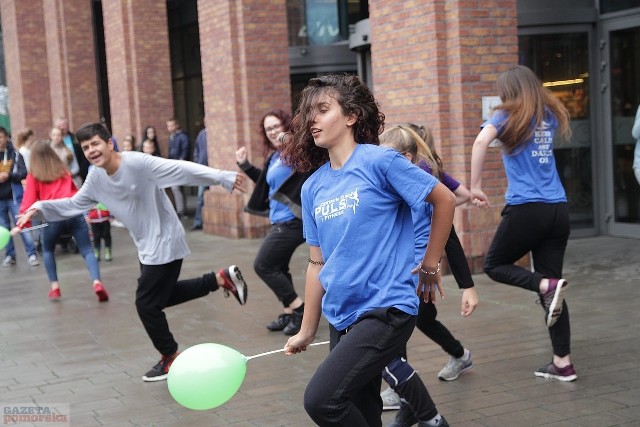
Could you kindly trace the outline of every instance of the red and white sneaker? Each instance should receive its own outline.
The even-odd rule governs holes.
[[[221,269],[219,272],[220,276],[224,279],[224,284],[220,286],[223,288],[225,297],[229,297],[229,293],[233,294],[240,304],[243,305],[247,302],[248,290],[247,285],[243,278],[239,268],[233,264],[230,267]]]
[[[59,288],[55,288],[57,289],[51,289],[48,294],[49,299],[54,300],[59,300],[61,297],[61,292]]]
[[[93,287],[94,287],[94,291],[96,294],[99,300],[99,302],[104,302],[108,301],[109,297],[107,292],[104,287],[100,281],[95,281]]]

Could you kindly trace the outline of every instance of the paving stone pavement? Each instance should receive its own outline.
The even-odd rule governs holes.
[[[114,228],[114,260],[110,263],[100,262],[102,276],[111,301],[99,305],[80,255],[57,252],[62,299],[55,303],[47,299],[48,284],[43,266],[28,267],[18,241],[18,266],[0,269],[0,406],[24,403],[45,405],[54,402],[70,405],[70,426],[309,426],[313,424],[303,410],[302,397],[306,383],[329,349],[320,345],[291,358],[279,353],[249,361],[246,377],[238,393],[222,407],[206,411],[190,411],[173,401],[165,382],[145,383],[140,378],[159,359],[142,327],[135,310],[134,296],[139,266],[133,245],[125,229]],[[569,282],[568,299],[572,320],[572,357],[579,379],[571,384],[533,377],[533,370],[551,360],[550,346],[541,308],[535,303],[536,295],[492,282],[484,275],[474,275],[481,303],[471,318],[462,319],[459,314],[460,295],[451,276],[445,276],[447,298],[439,304],[439,317],[472,352],[475,368],[452,382],[440,382],[435,376],[449,357],[419,332],[413,334],[408,347],[409,357],[427,385],[439,409],[452,426],[640,426],[640,316],[639,312],[640,240],[598,237],[571,240],[565,262],[565,277]],[[232,240],[196,232],[187,232],[192,254],[183,261],[182,279],[233,264],[239,265],[250,287],[248,303],[244,308],[220,292],[166,310],[172,331],[183,349],[202,342],[215,342],[231,346],[247,356],[281,348],[287,339],[280,333],[268,332],[264,326],[280,312],[280,306],[269,289],[256,276],[251,266],[260,240]],[[302,294],[307,251],[303,245],[296,252],[290,267],[297,287]],[[327,340],[329,330],[323,320],[317,341]],[[392,411],[383,413],[383,424],[388,424],[396,414]]]

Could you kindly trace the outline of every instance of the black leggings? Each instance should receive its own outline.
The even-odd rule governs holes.
[[[551,204],[547,203],[526,203],[528,204],[506,206],[502,212],[502,218],[485,259],[484,271],[490,278],[498,282],[519,287],[539,294],[539,283],[544,278],[562,278],[563,262],[568,239],[570,234],[570,224],[568,208],[566,203]],[[570,354],[570,324],[568,306],[564,300],[562,313],[557,322],[549,329],[554,355],[561,357]],[[531,251],[534,271],[515,265],[516,261],[524,256]]]
[[[111,226],[110,221],[106,221],[98,223],[91,223],[91,227],[93,236],[94,249],[101,250],[101,240],[104,240],[105,248],[111,248],[112,243],[111,238]]]

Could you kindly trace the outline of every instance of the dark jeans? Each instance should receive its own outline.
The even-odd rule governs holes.
[[[394,308],[383,308],[371,311],[363,315],[346,333],[330,327],[330,353],[318,368],[306,388],[304,398],[305,409],[314,422],[321,426],[346,426],[350,427],[369,426],[381,426],[382,403],[379,396],[382,377],[381,373],[387,364],[404,353],[407,342],[415,326],[415,317]]]
[[[93,243],[96,250],[100,251],[101,247],[101,241],[104,240],[105,248],[111,248],[112,244],[111,235],[111,226],[110,221],[106,221],[98,223],[91,223],[91,225],[93,236]]]
[[[83,258],[92,280],[99,280],[100,276],[98,262],[92,249],[87,224],[82,215],[81,215],[61,221],[49,222],[47,227],[44,228],[42,234],[42,252],[44,265],[50,282],[58,281],[57,268],[54,253],[57,240],[61,235],[69,233],[73,236],[79,251]]]
[[[499,282],[523,288],[539,294],[539,283],[544,278],[562,278],[563,261],[570,231],[570,224],[567,203],[550,204],[544,203],[529,203],[521,205],[506,206],[502,212],[502,218],[485,259],[484,272],[492,279]],[[562,313],[558,320],[549,330],[554,354],[560,358],[570,354],[570,324],[568,306],[564,300]],[[513,264],[524,256],[531,251],[534,272]]]
[[[136,292],[136,306],[138,314],[155,348],[163,355],[172,355],[177,351],[178,345],[170,331],[164,311],[165,308],[198,298],[218,289],[215,273],[205,274],[199,278],[177,281],[181,271],[182,258],[166,264],[158,265],[148,265],[140,264],[141,271]]]
[[[16,202],[12,199],[0,199],[0,226],[4,227],[10,230],[12,222],[15,224],[16,219],[20,209],[20,203]],[[29,232],[20,233],[21,238],[22,238],[27,256],[36,254],[36,246]],[[6,255],[14,257],[16,256],[15,248],[13,238],[10,238],[6,246]]]
[[[271,289],[282,303],[284,307],[288,307],[298,296],[295,290],[289,268],[289,264],[292,256],[297,247],[301,245],[304,241],[302,230],[302,221],[298,219],[280,223],[276,223],[272,225],[267,235],[263,241],[254,261],[254,269],[257,274]]]

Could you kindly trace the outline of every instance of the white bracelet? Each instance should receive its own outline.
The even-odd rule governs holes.
[[[422,264],[419,264],[419,270],[424,274],[431,275],[435,275],[439,273],[440,271],[440,261],[437,265],[437,269],[434,271],[423,270]]]

